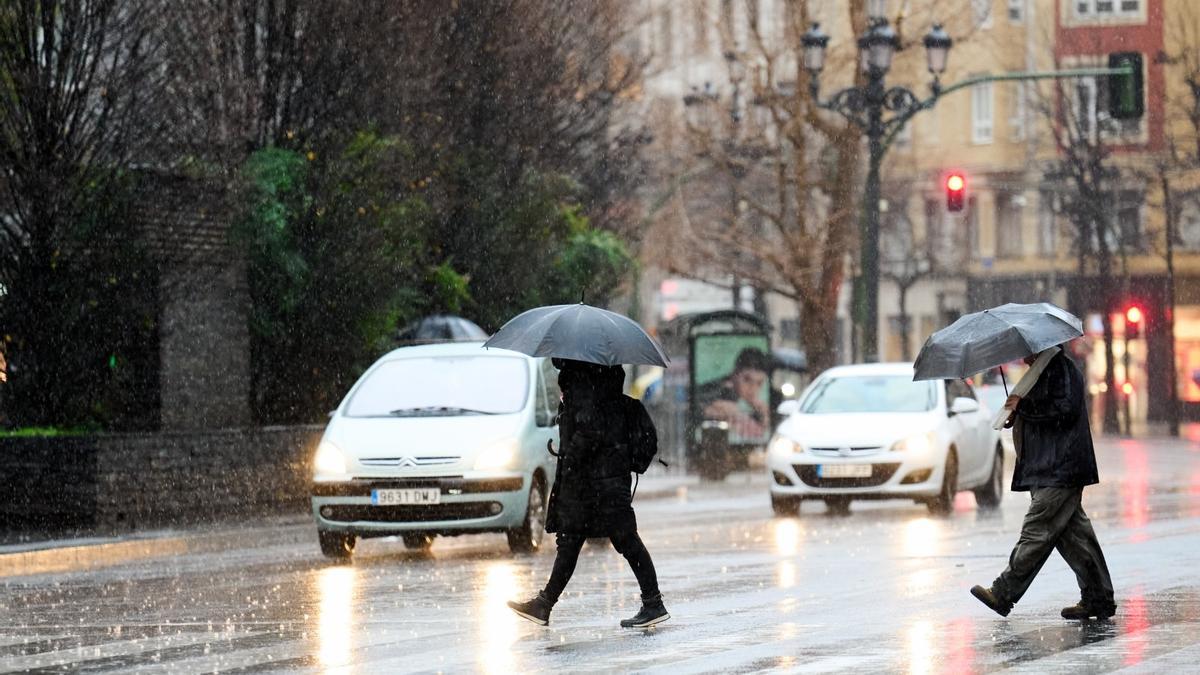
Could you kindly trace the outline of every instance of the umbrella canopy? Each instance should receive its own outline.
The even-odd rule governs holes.
[[[1044,350],[1083,335],[1082,323],[1077,317],[1051,303],[1009,304],[962,316],[951,325],[936,332],[927,339],[914,364],[914,380],[963,378]]]
[[[532,356],[555,357],[607,365],[634,364],[665,366],[669,360],[658,343],[635,322],[619,314],[580,303],[581,304],[546,306],[529,310],[508,321],[484,346],[514,350]]]
[[[409,324],[396,333],[396,341],[402,343],[412,343],[484,340],[489,336],[483,329],[473,322],[462,317],[451,315],[431,315]]]

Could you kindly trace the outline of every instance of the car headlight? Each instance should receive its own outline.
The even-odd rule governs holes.
[[[477,458],[475,464],[475,470],[492,470],[510,468],[518,456],[518,445],[515,439],[507,439],[494,444],[482,451]]]
[[[892,447],[892,451],[903,452],[907,454],[920,455],[931,455],[935,444],[935,436],[933,432],[929,432],[911,436],[895,443]]]
[[[780,435],[776,435],[768,445],[768,455],[775,458],[782,459],[788,459],[791,455],[803,452],[803,447],[798,443],[787,437]]]
[[[339,448],[330,441],[322,440],[317,449],[314,459],[314,480],[327,480],[344,478],[347,473],[347,467],[345,455]]]

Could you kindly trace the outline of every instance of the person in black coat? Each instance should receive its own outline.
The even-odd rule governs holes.
[[[654,563],[638,534],[631,493],[631,473],[637,448],[656,445],[654,426],[641,403],[622,394],[624,374],[620,366],[603,366],[581,362],[556,359],[563,398],[559,411],[561,451],[548,506],[546,530],[556,534],[557,553],[552,572],[544,589],[533,599],[523,602],[511,601],[506,604],[519,615],[541,625],[548,625],[549,615],[573,573],[583,545],[588,538],[607,538],[629,563],[639,583],[643,608],[634,618],[620,621],[623,627],[648,627],[670,618],[661,598]]]
[[[1061,351],[1051,359],[1026,397],[1010,396],[1005,407],[1014,411],[1009,421],[1013,429],[1017,458],[1011,490],[1031,492],[1031,504],[1007,567],[989,588],[974,586],[970,592],[1001,616],[1007,616],[1014,603],[1018,602],[1055,548],[1075,573],[1081,592],[1081,602],[1060,612],[1066,619],[1108,618],[1115,614],[1114,590],[1102,550],[1081,503],[1083,488],[1099,482],[1084,393],[1084,378],[1078,367]],[[1031,365],[1038,355],[1032,355],[1024,360]]]

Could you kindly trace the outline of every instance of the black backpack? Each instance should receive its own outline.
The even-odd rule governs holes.
[[[649,415],[640,401],[628,399],[628,418],[631,423],[628,432],[630,436],[629,441],[630,446],[631,470],[639,475],[645,473],[653,462],[658,449],[656,430]],[[666,467],[666,462],[659,461]]]

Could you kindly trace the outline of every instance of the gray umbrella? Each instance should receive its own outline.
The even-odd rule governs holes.
[[[914,380],[964,378],[1044,350],[1083,335],[1082,324],[1079,318],[1050,303],[1018,304],[1011,303],[963,316],[951,325],[932,334],[926,341],[914,364]]]
[[[668,359],[659,344],[634,321],[619,314],[580,303],[581,304],[546,306],[529,310],[508,321],[484,346],[514,350],[532,356],[555,357],[608,365],[635,364],[666,366]]]

